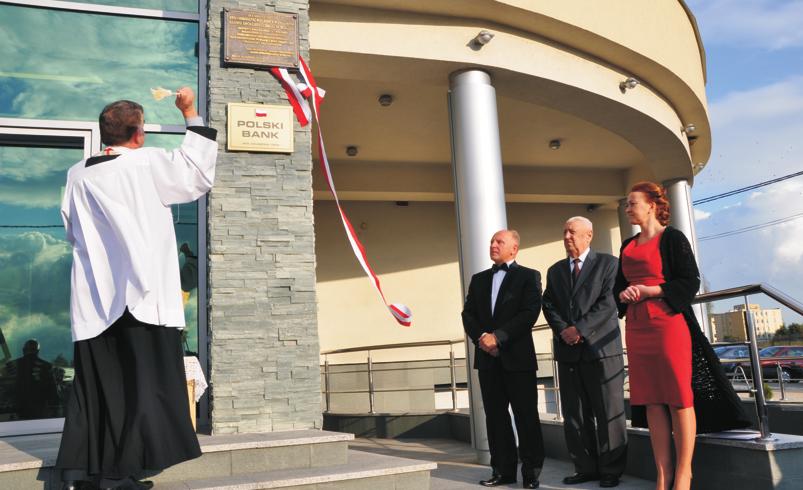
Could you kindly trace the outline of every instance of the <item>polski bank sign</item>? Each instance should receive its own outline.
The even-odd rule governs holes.
[[[228,114],[227,137],[227,149],[237,151],[260,152],[290,153],[294,152],[293,131],[293,115],[292,108],[288,106],[265,105],[238,103],[228,103],[227,108]]]

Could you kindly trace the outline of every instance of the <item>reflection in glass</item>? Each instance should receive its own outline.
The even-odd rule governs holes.
[[[198,12],[198,0],[70,0],[84,3],[137,8],[181,12]]]
[[[153,101],[149,87],[162,86],[171,90],[186,85],[198,88],[198,62],[196,50],[198,27],[197,22],[187,22],[102,15],[0,4],[3,40],[0,44],[0,116],[31,118],[87,120],[95,121],[104,105],[114,100],[129,99],[141,103],[145,109],[148,123],[167,124],[184,124],[181,114],[169,103]]]
[[[73,377],[73,349],[70,331],[69,307],[71,247],[64,239],[64,232],[59,211],[61,194],[68,168],[83,158],[83,150],[69,149],[0,146],[0,272],[0,381],[0,422],[63,416],[63,405]]]

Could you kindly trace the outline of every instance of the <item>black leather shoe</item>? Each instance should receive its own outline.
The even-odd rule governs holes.
[[[69,480],[63,482],[62,490],[97,490],[97,488],[92,482],[80,480]]]
[[[595,474],[581,473],[575,473],[574,475],[568,476],[563,479],[563,483],[570,485],[583,483],[591,481],[598,480],[599,476]]]
[[[601,475],[600,480],[599,486],[605,488],[612,488],[618,486],[620,482],[619,477],[614,475]]]
[[[480,480],[479,484],[486,487],[494,487],[507,484],[514,483],[517,481],[515,477],[504,477],[500,475],[492,475],[491,479],[485,480]]]
[[[110,487],[101,487],[101,490],[150,490],[154,486],[153,482],[149,481],[139,481],[130,477],[120,481],[120,482],[114,486]]]
[[[536,479],[524,479],[522,487],[526,489],[535,489],[539,488],[540,484],[540,482]]]

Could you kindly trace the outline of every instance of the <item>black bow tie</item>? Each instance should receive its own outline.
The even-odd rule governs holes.
[[[492,267],[492,272],[494,275],[497,271],[502,270],[507,272],[509,269],[509,267],[507,263],[503,263],[501,264],[493,264]]]

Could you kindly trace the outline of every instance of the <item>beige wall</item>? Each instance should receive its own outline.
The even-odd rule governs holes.
[[[327,201],[315,201],[317,276],[317,289],[319,301],[319,330],[321,351],[348,347],[432,340],[462,339],[463,333],[460,315],[463,300],[460,283],[454,207],[453,203],[412,202],[405,208],[390,202],[345,202],[344,206],[367,251],[371,264],[379,276],[388,301],[406,303],[414,312],[413,327],[400,327],[386,311],[355,259],[345,237],[334,203]],[[601,209],[589,214],[583,205],[508,203],[508,223],[520,232],[522,240],[519,262],[545,273],[549,266],[564,256],[561,235],[563,222],[570,216],[585,215],[595,222],[595,250],[618,253],[619,235],[616,211]],[[375,360],[400,359],[418,359],[448,356],[448,348],[428,348],[405,352],[375,352]],[[363,361],[364,353],[354,356],[335,356],[330,362]],[[538,352],[548,352],[548,335],[537,337]],[[464,355],[459,345],[458,357]]]
[[[660,0],[638,4],[609,0],[577,2],[551,2],[472,0],[458,2],[443,0],[318,0],[311,3],[310,43],[314,62],[326,77],[357,80],[402,80],[412,77],[422,83],[444,83],[449,72],[470,66],[486,68],[493,73],[498,94],[571,113],[624,136],[647,156],[646,162],[660,179],[691,176],[693,164],[707,162],[710,152],[710,130],[705,100],[704,61],[694,23],[682,1]],[[471,49],[468,44],[480,29],[488,29],[497,36],[483,49]],[[643,82],[637,89],[620,93],[618,83],[631,75]],[[690,148],[680,128],[694,122],[696,143]]]

